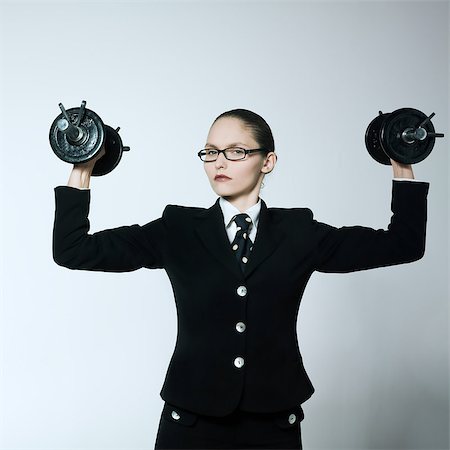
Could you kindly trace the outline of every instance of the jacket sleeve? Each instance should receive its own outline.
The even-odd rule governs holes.
[[[114,272],[132,271],[143,267],[154,269],[164,267],[164,250],[166,241],[166,229],[165,214],[168,207],[165,208],[162,217],[152,221],[143,226],[137,225],[124,226],[89,234],[90,225],[88,218],[90,198],[90,190],[82,190],[65,186],[57,186],[55,190],[55,200],[56,204],[53,233],[53,259],[59,265],[72,269],[92,270]]]
[[[346,226],[338,228],[313,220],[313,233],[316,239],[315,270],[322,272],[343,273],[405,263],[415,261],[423,257],[425,250],[427,211],[427,196],[429,188],[429,182],[409,182],[393,180],[391,207],[393,214],[387,229],[376,229],[360,226]]]

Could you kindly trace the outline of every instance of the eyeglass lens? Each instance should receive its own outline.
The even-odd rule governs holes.
[[[236,160],[241,159],[245,157],[245,150],[240,148],[228,148],[230,149],[225,149],[224,153],[226,158],[230,160]],[[213,161],[217,159],[219,152],[214,149],[203,149],[202,152],[202,160],[207,161]]]

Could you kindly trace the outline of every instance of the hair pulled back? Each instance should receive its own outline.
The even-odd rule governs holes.
[[[274,140],[272,132],[266,121],[259,115],[247,109],[232,109],[221,114],[214,120],[213,124],[221,118],[230,117],[240,119],[247,128],[251,131],[253,136],[260,148],[264,148],[266,150],[262,153],[266,155],[270,152],[274,152],[275,150]]]

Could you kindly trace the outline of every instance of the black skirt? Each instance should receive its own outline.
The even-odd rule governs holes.
[[[214,417],[198,414],[178,407],[165,402],[161,415],[154,449],[292,449],[302,449],[301,434],[301,427],[300,423],[304,416],[301,406],[297,406],[285,411],[273,413],[262,413],[248,412],[237,409],[233,413],[223,417]]]

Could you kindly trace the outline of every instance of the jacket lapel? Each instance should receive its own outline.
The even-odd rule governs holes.
[[[261,199],[261,207],[257,232],[255,240],[248,264],[243,275],[235,255],[231,247],[225,228],[223,215],[218,198],[213,206],[207,209],[201,210],[196,217],[197,221],[196,233],[198,237],[207,250],[211,252],[227,269],[237,276],[247,278],[276,248],[284,237],[285,233],[281,229],[277,227],[271,213],[263,199]]]

